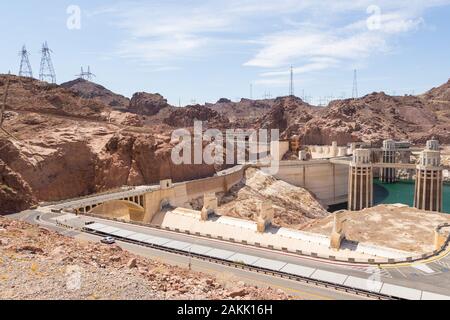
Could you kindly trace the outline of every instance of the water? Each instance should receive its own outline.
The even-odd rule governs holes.
[[[409,206],[413,206],[414,198],[415,181],[401,181],[391,184],[385,184],[380,182],[377,178],[374,182],[374,205],[383,204],[391,204],[400,203],[405,204]],[[445,183],[443,193],[443,211],[450,214],[450,185],[446,184]]]
[[[375,178],[374,183],[374,205],[385,204],[394,204],[398,203],[405,204],[412,207],[414,202],[414,196],[415,182],[412,180],[408,181],[404,180],[391,184],[385,184]],[[444,184],[443,197],[443,211],[450,214],[450,184]],[[346,210],[348,205],[345,203],[336,205],[330,206],[328,210],[330,212],[334,212],[340,210]]]

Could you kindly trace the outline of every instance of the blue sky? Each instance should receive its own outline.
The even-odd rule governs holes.
[[[377,91],[384,91],[391,94],[421,93],[450,79],[450,0],[407,1],[323,0],[230,0],[108,1],[92,0],[72,1],[56,0],[39,1],[24,0],[11,2],[1,1],[0,6],[2,17],[0,21],[1,49],[0,72],[18,72],[20,58],[18,52],[23,44],[27,45],[35,77],[39,73],[40,47],[45,40],[53,51],[53,61],[59,83],[73,79],[82,66],[90,65],[97,77],[95,81],[116,92],[129,96],[138,91],[159,92],[177,106],[180,99],[182,104],[213,102],[224,96],[233,100],[250,96],[250,84],[253,84],[253,99],[269,93],[273,96],[287,95],[289,90],[289,67],[293,65],[295,73],[295,92],[297,96],[307,95],[315,103],[326,97],[351,97],[353,69],[358,69],[359,95]],[[75,9],[80,8],[79,29],[77,15]]]

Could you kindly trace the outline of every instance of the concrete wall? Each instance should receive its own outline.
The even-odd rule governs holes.
[[[338,146],[337,143],[333,143],[333,145],[326,145],[322,146],[316,145],[311,145],[305,146],[310,152],[313,159],[323,159],[337,157],[343,157],[348,155],[349,151],[347,147],[345,146]]]
[[[111,218],[115,218],[124,220],[141,221],[144,217],[144,209],[133,203],[125,201],[119,200],[112,200],[104,203],[92,209],[89,213],[94,214],[100,216],[105,216]]]
[[[276,161],[280,161],[289,150],[290,149],[290,145],[289,141],[285,140],[281,140],[277,142],[271,142],[271,153],[272,159]]]
[[[311,192],[326,206],[346,202],[348,197],[348,165],[332,164],[326,160],[312,160],[310,161],[281,161],[279,171],[275,176],[277,179],[282,180],[296,186],[304,188]]]
[[[174,185],[170,188],[156,190],[145,194],[144,206],[145,210],[145,215],[142,222],[150,223],[155,215],[155,214],[159,212],[163,203],[170,203],[171,206],[176,207],[188,207],[190,201],[204,196],[205,193],[214,193],[227,192],[236,184],[242,180],[246,166],[238,167],[213,177],[180,183]]]

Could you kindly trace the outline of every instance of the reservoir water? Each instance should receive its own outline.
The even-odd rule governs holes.
[[[412,180],[404,180],[391,184],[385,184],[375,178],[374,183],[374,205],[385,204],[391,204],[400,203],[405,204],[412,207],[414,202],[414,196],[415,182]],[[444,184],[443,197],[443,211],[450,214],[450,184]],[[339,210],[346,210],[348,205],[347,203],[343,203],[336,205],[330,206],[328,209],[329,212],[335,212]]]
[[[408,205],[413,207],[414,197],[415,181],[401,181],[391,184],[385,184],[380,181],[376,179],[374,182],[374,205],[383,204],[389,204],[400,203]],[[444,183],[443,198],[443,211],[450,214],[450,185]]]

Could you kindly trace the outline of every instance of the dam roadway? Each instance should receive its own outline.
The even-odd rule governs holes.
[[[448,252],[440,257],[423,263],[379,268],[371,266],[341,263],[307,257],[239,244],[167,231],[153,228],[134,225],[91,217],[81,217],[82,223],[88,222],[133,233],[168,239],[176,243],[186,243],[201,247],[208,247],[223,252],[228,251],[244,256],[258,257],[259,261],[277,261],[282,266],[294,265],[305,270],[310,270],[310,277],[317,279],[336,281],[346,285],[360,281],[375,281],[383,286],[382,292],[388,292],[395,297],[415,299],[450,299],[450,259]],[[292,280],[247,269],[233,267],[210,261],[198,259],[193,255],[179,254],[159,249],[119,240],[118,244],[125,249],[133,253],[147,258],[158,259],[167,263],[187,267],[190,263],[192,270],[213,274],[221,278],[225,277],[242,281],[248,284],[282,289],[295,297],[306,299],[358,299],[367,297],[337,290],[331,286],[327,288],[322,285],[314,285],[314,281],[308,284],[303,281]],[[10,217],[43,226],[73,238],[98,242],[102,236],[76,230],[68,230],[57,225],[55,218],[64,214],[50,214],[47,210],[40,209],[17,214]]]

